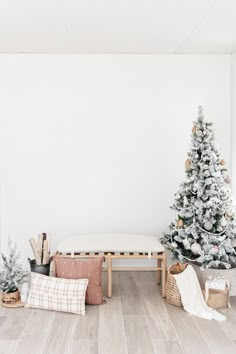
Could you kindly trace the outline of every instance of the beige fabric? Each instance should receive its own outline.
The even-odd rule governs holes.
[[[88,283],[88,279],[67,279],[50,277],[43,275],[37,273],[31,272],[31,281],[29,295],[25,307],[38,308],[57,311],[67,312],[84,315],[85,313],[85,295]]]
[[[184,309],[192,315],[206,319],[210,320],[214,319],[218,321],[223,321],[227,318],[225,316],[209,307],[205,302],[196,273],[191,265],[188,265],[183,272],[174,275],[176,282],[178,288],[181,296],[181,300],[183,304]]]
[[[66,239],[58,245],[58,251],[62,253],[79,252],[143,252],[147,253],[156,252],[164,252],[164,248],[159,241],[157,237],[153,236],[149,236],[130,234],[118,234],[109,233],[105,234],[94,234],[82,235]]]

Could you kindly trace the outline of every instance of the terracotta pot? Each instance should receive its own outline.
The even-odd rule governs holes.
[[[3,292],[2,297],[2,302],[5,303],[11,304],[19,300],[20,298],[20,294],[18,290],[14,291],[16,292],[11,292],[9,293]]]

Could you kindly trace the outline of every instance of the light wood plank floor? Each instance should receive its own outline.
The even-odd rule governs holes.
[[[160,287],[156,283],[156,274],[152,272],[115,272],[114,276],[113,297],[107,300],[107,304],[96,306],[87,306],[86,316],[80,316],[33,309],[0,309],[0,354],[26,354],[30,353],[45,354],[151,354],[159,353],[164,354],[195,354],[223,354],[236,353],[236,297],[231,297],[232,309],[225,308],[220,311],[227,316],[226,322],[209,321],[193,317],[180,308],[168,304],[161,298]],[[103,285],[106,293],[106,274],[104,274]]]

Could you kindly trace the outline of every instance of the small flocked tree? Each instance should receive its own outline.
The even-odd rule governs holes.
[[[175,222],[171,223],[169,233],[164,234],[162,241],[180,261],[195,261],[203,267],[210,268],[230,268],[236,266],[236,209],[235,204],[231,196],[231,192],[228,186],[230,180],[225,167],[225,161],[221,158],[220,153],[215,145],[215,141],[211,123],[205,121],[203,116],[202,107],[199,107],[199,116],[192,129],[192,133],[191,150],[185,163],[186,176],[185,181],[181,183],[179,189],[175,195],[175,200],[172,208],[176,214]]]
[[[23,272],[21,264],[19,262],[20,254],[21,253],[17,251],[17,247],[12,245],[12,243],[10,239],[9,238],[8,245],[9,251],[9,255],[7,258],[5,255],[1,253],[2,262],[1,266],[0,277],[0,288],[3,292],[8,293],[14,292],[19,289],[18,288],[19,284],[20,284],[25,280],[26,274]]]

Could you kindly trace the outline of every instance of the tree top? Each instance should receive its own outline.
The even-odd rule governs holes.
[[[198,119],[201,121],[204,119],[203,108],[201,105],[198,107]]]

